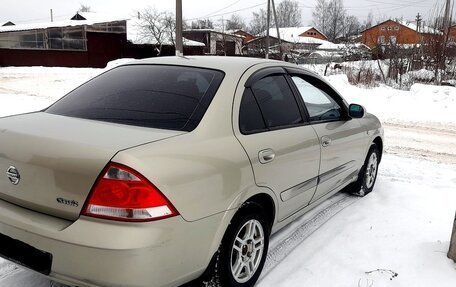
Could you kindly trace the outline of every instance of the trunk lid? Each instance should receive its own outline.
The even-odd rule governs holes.
[[[161,140],[181,134],[186,132],[146,128],[68,117],[41,112],[9,117],[0,119],[0,199],[36,211],[74,221],[78,218],[85,201],[96,179],[106,165],[118,151],[143,144]]]

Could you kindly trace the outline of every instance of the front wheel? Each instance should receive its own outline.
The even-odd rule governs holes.
[[[347,189],[352,193],[361,196],[365,196],[373,190],[376,180],[378,172],[379,158],[380,160],[378,148],[376,144],[372,144],[366,157],[365,162],[358,176],[358,180],[350,185]]]
[[[254,286],[260,275],[264,265],[268,249],[270,230],[270,226],[262,209],[254,204],[250,206],[243,207],[233,219],[224,237],[219,250],[216,266],[214,271],[217,283],[221,286],[226,287],[241,287]]]

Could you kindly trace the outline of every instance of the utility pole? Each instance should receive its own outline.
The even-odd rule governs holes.
[[[420,14],[418,13],[415,20],[416,20],[416,31],[419,38],[420,43],[415,44],[414,47],[415,52],[412,56],[413,61],[412,62],[412,69],[413,69],[417,68],[415,67],[417,63],[420,63],[421,55],[421,51],[423,44],[423,38],[420,33],[421,29],[421,24],[422,18]],[[418,53],[416,52],[419,51]],[[419,48],[418,46],[419,44]]]
[[[53,22],[53,9],[50,9],[50,12],[51,22]]]
[[[437,63],[436,70],[438,72],[438,69],[441,69],[445,70],[445,66],[446,52],[448,37],[449,32],[450,20],[451,0],[446,0],[445,10],[444,14],[443,25],[443,36],[441,46],[441,53],[439,58],[440,58]],[[442,76],[438,77],[437,75],[439,73],[436,73],[436,82],[440,84],[442,80]]]
[[[449,251],[447,255],[448,257],[449,258],[456,262],[456,215],[455,218],[453,226],[452,234],[451,238]]]
[[[182,20],[182,0],[176,0],[176,56],[183,56],[183,38],[182,31],[183,27]]]
[[[448,39],[448,37],[450,22],[450,16],[451,4],[451,0],[446,0],[445,11],[443,23],[443,25],[444,44],[445,46]],[[446,48],[446,47],[447,46],[443,47]]]
[[[270,19],[270,0],[268,0],[267,5],[267,16],[266,35],[266,41],[265,58],[268,59],[269,57],[269,53],[270,39],[269,35]]]
[[[279,44],[279,55],[281,60],[283,60],[282,46],[281,43],[280,32],[279,28],[277,15],[275,7],[275,3],[274,0],[270,0],[272,1],[272,5],[273,11],[275,22],[277,32],[277,36]]]
[[[421,29],[421,24],[422,18],[420,14],[418,13],[416,17],[416,30],[419,34]]]

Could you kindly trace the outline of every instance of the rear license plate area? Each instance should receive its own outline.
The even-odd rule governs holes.
[[[25,243],[2,234],[0,234],[0,256],[19,265],[23,266],[45,275],[49,275],[51,270],[52,262],[52,254],[35,248]]]

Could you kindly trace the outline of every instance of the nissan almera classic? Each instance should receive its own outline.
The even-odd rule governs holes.
[[[362,195],[372,192],[383,150],[383,131],[379,120],[356,104],[348,105],[336,90],[318,75],[288,63],[259,59],[220,57],[172,57],[141,60],[114,68],[85,83],[43,111],[1,118],[0,125],[0,256],[63,283],[76,286],[175,286],[194,280],[212,280],[222,286],[253,286],[258,279],[266,259],[269,236],[343,188]]]

